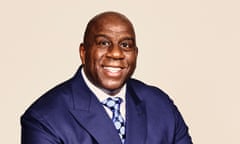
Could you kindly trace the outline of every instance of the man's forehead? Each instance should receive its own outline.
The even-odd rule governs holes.
[[[130,22],[127,17],[119,13],[115,12],[105,12],[103,13],[102,13],[98,15],[97,15],[94,17],[93,17],[91,21],[96,21],[107,20],[111,20],[109,21],[113,20],[117,20],[126,21],[130,23]]]
[[[88,24],[86,29],[84,38],[85,42],[89,40],[86,40],[91,37],[95,37],[97,35],[101,34],[105,35],[110,34],[110,35],[115,33],[116,35],[117,33],[122,36],[121,37],[124,35],[127,37],[130,37],[135,39],[135,35],[134,28],[132,24],[127,17],[119,13],[113,12],[107,12],[98,15],[91,19]]]
[[[111,26],[113,29],[113,25],[115,28],[124,27],[129,28],[129,30],[134,28],[133,27],[133,26],[129,19],[125,16],[119,13],[115,12],[104,12],[106,13],[102,13],[94,17],[89,23],[89,27],[94,27],[95,29],[99,27],[101,28],[102,27],[106,27]],[[116,28],[115,30],[117,30]]]
[[[92,29],[92,30],[101,31],[117,32],[126,32],[130,33],[134,31],[133,30],[131,26],[127,24],[121,23],[110,22],[108,23],[99,23],[93,26]]]

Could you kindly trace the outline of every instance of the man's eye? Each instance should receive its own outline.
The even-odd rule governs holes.
[[[110,42],[108,41],[100,41],[98,44],[98,45],[103,46],[109,46],[110,44]]]
[[[122,41],[120,44],[120,47],[127,51],[129,51],[134,50],[135,46],[134,42],[130,40],[124,40],[126,41]]]
[[[119,45],[123,48],[129,48],[130,47],[129,43],[125,42],[123,42]]]

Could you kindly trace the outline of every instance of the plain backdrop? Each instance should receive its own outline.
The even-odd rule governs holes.
[[[195,144],[235,144],[240,143],[239,135],[240,127],[240,50],[240,1],[232,0],[172,0],[168,1],[158,0],[153,1],[127,0],[116,1],[112,0],[90,0],[86,1],[76,0],[65,1],[61,0],[11,0],[5,1],[1,0],[0,5],[0,76],[0,114],[0,143],[15,144],[20,142],[20,117],[31,103],[52,87],[72,77],[81,63],[79,58],[78,49],[88,20],[98,13],[109,10],[120,12],[128,16],[135,26],[137,37],[137,44],[139,48],[138,67],[133,76],[149,84],[158,86],[170,95],[181,112],[190,129],[191,135]]]

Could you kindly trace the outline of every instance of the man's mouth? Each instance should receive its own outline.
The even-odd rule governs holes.
[[[105,71],[106,70],[112,73],[117,73],[121,71],[123,69],[120,67],[116,67],[105,66],[103,67]]]

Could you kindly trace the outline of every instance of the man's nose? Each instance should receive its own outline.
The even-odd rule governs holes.
[[[123,49],[118,45],[114,45],[108,49],[107,57],[115,59],[123,59],[124,57]]]

